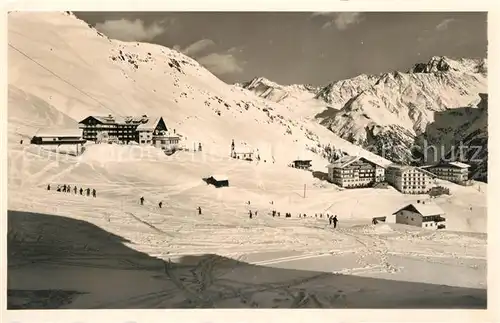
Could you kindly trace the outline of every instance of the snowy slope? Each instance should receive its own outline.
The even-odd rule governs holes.
[[[449,183],[453,197],[439,197],[436,201],[447,213],[448,230],[437,232],[393,224],[369,225],[371,217],[387,215],[406,204],[424,196],[405,196],[392,189],[376,191],[369,189],[339,191],[334,185],[323,185],[305,172],[271,164],[255,165],[227,158],[214,161],[204,152],[184,152],[171,156],[156,154],[148,148],[102,144],[89,146],[81,156],[62,158],[54,154],[44,157],[38,154],[27,159],[12,159],[9,168],[9,288],[17,291],[22,300],[9,296],[9,305],[41,308],[35,292],[28,296],[26,291],[54,289],[67,292],[67,301],[61,304],[56,292],[43,300],[65,308],[278,307],[282,308],[299,307],[484,307],[486,282],[486,233],[486,188],[461,187]],[[95,188],[98,192],[95,198],[45,190],[46,183]],[[219,189],[206,185],[200,178],[222,169],[229,175],[230,187]],[[313,213],[338,214],[341,226],[335,230],[329,225],[326,216],[316,218]],[[282,216],[273,218],[269,214],[271,208],[281,212]],[[20,157],[34,151],[15,148]],[[253,219],[248,218],[248,210],[259,211]],[[137,199],[145,196],[145,206],[140,206]],[[284,212],[292,212],[293,218],[283,218]],[[302,197],[303,184],[307,185],[306,198]],[[197,216],[197,206],[202,206],[203,214]],[[307,218],[298,218],[298,212],[307,214]],[[332,298],[332,287],[340,297]],[[317,299],[312,303],[301,298]],[[156,205],[163,200],[162,210]],[[132,280],[134,284],[122,283]]]
[[[173,128],[186,137],[186,146],[191,147],[198,142],[214,154],[227,156],[232,138],[238,144],[246,144],[259,150],[262,159],[288,164],[290,160],[306,153],[309,147],[320,148],[330,144],[356,155],[360,149],[326,130],[315,122],[310,114],[308,118],[299,118],[287,106],[267,101],[240,87],[225,84],[195,61],[176,51],[156,45],[141,43],[127,43],[108,39],[71,14],[61,13],[31,13],[11,12],[9,16],[9,43],[57,75],[55,76],[9,46],[9,87],[19,95],[10,98],[9,113],[9,123],[12,128],[18,128],[24,112],[19,106],[26,103],[22,95],[39,98],[45,102],[30,103],[34,106],[42,105],[52,113],[40,119],[31,117],[32,131],[25,131],[27,136],[41,125],[54,125],[61,114],[77,121],[91,114],[146,115],[163,115],[169,127]],[[314,159],[315,166],[322,170],[327,161],[318,156]],[[63,82],[60,78],[74,85],[77,89]]]
[[[270,101],[280,103],[287,108],[289,114],[293,116],[295,120],[300,119],[314,119],[314,116],[324,111],[329,105],[322,100],[317,98],[320,88],[310,85],[294,84],[284,86],[271,81],[263,77],[257,77],[247,82],[234,84],[237,86],[245,89],[257,95]]]
[[[283,86],[269,80],[263,77],[257,77],[249,81],[244,83],[240,83],[234,84],[244,88],[253,92],[259,96],[275,102],[282,102],[291,97],[297,99],[305,98],[309,98],[315,96],[319,89],[313,86],[309,85],[296,84],[292,85]]]

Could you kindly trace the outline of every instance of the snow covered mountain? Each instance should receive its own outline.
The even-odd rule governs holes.
[[[318,124],[310,113],[298,115],[293,107],[272,102],[240,87],[226,84],[217,78],[194,60],[174,50],[157,45],[144,43],[129,43],[110,39],[70,13],[45,12],[41,13],[12,12],[8,14],[9,50],[9,122],[10,140],[18,141],[19,137],[32,135],[40,127],[56,126],[60,127],[75,126],[78,121],[91,114],[138,115],[163,115],[168,125],[184,135],[187,147],[192,147],[192,142],[201,142],[212,154],[227,156],[232,138],[237,144],[250,146],[259,150],[262,159],[288,165],[291,159],[309,154],[312,147],[317,153],[312,155],[314,165],[323,170],[328,161],[321,156],[324,148],[329,144],[355,155],[361,150]],[[309,99],[314,97],[314,88],[298,87],[294,93],[306,93]],[[269,91],[264,97],[285,97],[278,91]],[[317,110],[325,109],[323,104]]]
[[[237,83],[236,85],[244,88],[253,92],[259,96],[275,102],[282,102],[291,97],[298,99],[302,97],[308,97],[315,96],[320,89],[311,85],[296,84],[284,86],[271,81],[263,77],[256,77],[250,81],[243,83]]]
[[[487,73],[486,60],[461,59],[455,60],[445,57],[434,57],[426,64],[416,64],[408,73],[396,72],[383,74],[379,76],[360,76],[348,82],[341,81],[327,87],[332,89],[325,98],[344,98],[339,103],[339,112],[321,120],[324,125],[343,138],[383,155],[391,160],[403,163],[410,163],[414,156],[414,150],[420,150],[415,145],[415,138],[430,131],[428,126],[437,123],[452,124],[455,117],[453,109],[463,108],[478,100],[478,94],[487,92]],[[452,135],[442,128],[439,135],[433,134],[432,144],[447,147],[457,134]],[[349,86],[351,97],[341,94],[346,92],[344,85],[355,82]]]
[[[437,145],[438,159],[443,156],[459,138],[467,136],[468,127],[474,123],[475,118],[479,118],[486,109],[477,109],[475,104],[479,99],[479,93],[487,93],[487,61],[483,59],[454,59],[446,57],[432,57],[428,62],[415,64],[408,72],[394,72],[377,75],[360,75],[350,79],[333,82],[321,88],[313,88],[314,100],[325,102],[323,111],[316,114],[316,118],[325,126],[341,137],[366,149],[393,161],[407,164],[413,161],[417,163],[433,162],[436,158],[424,158],[420,153],[424,148],[423,139],[427,140],[427,144]],[[292,96],[291,86],[284,86],[259,78],[247,83],[245,87],[273,101],[281,101]],[[295,105],[298,110],[314,113],[304,102]],[[295,84],[292,89],[304,89]],[[487,118],[480,118],[487,124]],[[466,112],[460,111],[468,107]]]
[[[296,84],[288,85],[281,85],[270,80],[264,77],[257,77],[247,82],[234,84],[238,87],[244,88],[260,97],[273,102],[279,103],[286,107],[288,113],[292,115],[295,120],[301,119],[314,120],[314,116],[328,109],[328,104],[324,101],[317,98],[319,92],[322,88],[309,85]]]

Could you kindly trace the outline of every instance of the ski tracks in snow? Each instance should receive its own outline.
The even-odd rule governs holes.
[[[351,237],[364,247],[358,252],[356,254],[358,258],[357,262],[365,268],[380,268],[383,272],[393,273],[399,271],[399,269],[391,264],[388,259],[388,242],[374,234],[369,235],[365,233],[353,233],[353,229],[345,229],[339,228],[338,232]],[[376,257],[378,264],[374,265],[366,258]]]

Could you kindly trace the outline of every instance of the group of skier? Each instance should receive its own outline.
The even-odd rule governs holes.
[[[333,224],[335,229],[337,227],[337,223],[339,222],[337,218],[337,215],[332,215],[326,214],[327,218],[328,216],[329,224],[331,225]],[[280,212],[275,211],[277,210],[272,210],[270,214],[274,217],[278,216],[279,217],[281,216]],[[304,214],[299,213],[298,217],[301,218],[306,218],[307,216],[308,215],[304,213]],[[291,213],[288,212],[284,214],[286,218],[290,218],[291,217]],[[320,212],[319,217],[322,218],[323,216],[322,212],[321,214]],[[252,218],[252,213],[250,210],[250,218]],[[315,215],[316,219],[318,216],[317,212]],[[255,211],[255,215],[257,215],[257,211]]]
[[[94,189],[86,188],[85,190],[82,188],[78,189],[76,185],[73,187],[70,186],[72,185],[68,185],[64,184],[65,185],[57,185],[56,191],[58,192],[62,192],[71,193],[73,190],[74,194],[77,194],[84,195],[84,191],[85,192],[87,197],[91,195],[95,198],[97,194],[96,190]],[[51,185],[49,184],[48,183],[47,190],[51,191]]]
[[[141,205],[144,205],[145,198],[142,196],[141,197],[139,200]],[[163,204],[163,203],[161,200],[158,204],[158,207],[161,208],[162,208]]]
[[[140,199],[139,198],[140,204],[140,205],[144,205],[145,198],[142,195]],[[198,207],[197,210],[199,215],[203,214],[202,213],[201,207]],[[158,204],[158,207],[161,209],[163,205],[163,203],[161,200]]]
[[[333,224],[335,229],[337,227],[338,219],[337,220],[337,215],[332,215],[326,214],[329,220],[329,225]],[[253,217],[258,215],[258,211],[256,210],[254,211],[250,210],[248,211],[249,217],[251,220]],[[270,214],[274,217],[278,216],[279,217],[281,216],[280,212],[275,211],[277,210],[272,210]],[[139,200],[141,205],[144,205],[145,198],[142,196]],[[200,206],[198,206],[197,209],[198,215],[202,215],[202,210]],[[284,214],[286,218],[291,218],[291,213],[288,212]],[[303,214],[299,214],[299,218],[306,218],[307,216],[305,213]],[[158,204],[159,208],[162,208],[163,203],[161,200]],[[320,218],[324,217],[322,213],[319,214]],[[318,216],[318,214],[315,214],[316,219]],[[250,201],[248,201],[247,204],[250,205]],[[275,204],[272,201],[271,204]]]

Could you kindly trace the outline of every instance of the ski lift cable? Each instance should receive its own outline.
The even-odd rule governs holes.
[[[60,80],[74,88],[78,91],[96,102],[102,107],[106,109],[114,114],[116,114],[117,113],[108,107],[107,107],[101,102],[97,99],[79,88],[63,78],[45,66],[38,62],[22,51],[10,43],[8,43],[9,47],[10,47],[22,55],[29,60],[33,62],[42,68],[47,71]]]

